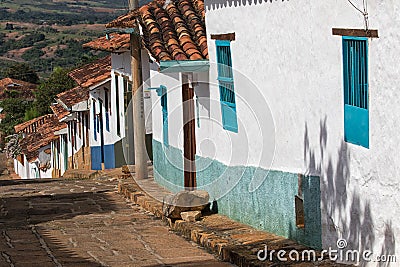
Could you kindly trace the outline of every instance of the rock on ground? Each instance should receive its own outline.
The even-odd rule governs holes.
[[[208,205],[209,201],[209,195],[207,191],[201,190],[195,190],[193,191],[181,191],[174,195],[169,196],[164,199],[164,206],[163,211],[165,216],[172,219],[181,219],[181,212],[194,211],[201,211]]]
[[[189,211],[187,212],[181,212],[181,218],[185,221],[190,222],[194,222],[199,219],[202,215],[201,211]]]

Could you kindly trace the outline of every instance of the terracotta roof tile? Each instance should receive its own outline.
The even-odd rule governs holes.
[[[72,106],[81,102],[89,99],[89,89],[87,88],[83,88],[80,86],[78,86],[74,88],[61,93],[57,95],[57,97],[66,107],[71,108]]]
[[[9,78],[5,78],[1,80],[0,81],[0,100],[6,99],[6,98],[10,97],[7,93],[7,91],[16,91],[20,93],[20,97],[27,99],[33,100],[34,98],[34,91],[36,90],[37,86],[37,85],[15,79]]]
[[[156,0],[136,10],[120,17],[105,26],[109,28],[133,28],[137,20],[142,27],[143,37],[143,44],[149,52],[157,61],[180,60],[195,60],[208,59],[208,53],[205,23],[204,0],[180,0],[168,2],[164,0]]]
[[[21,140],[20,144],[22,151],[22,153],[26,155],[28,161],[31,162],[35,160],[38,156],[38,150],[43,147],[49,144],[54,140],[55,140],[59,137],[53,133],[59,130],[66,128],[68,126],[64,123],[59,121],[56,115],[50,114],[29,121],[19,125],[15,126],[16,132],[25,132],[25,137]]]
[[[36,128],[44,123],[45,123],[47,117],[52,115],[43,115],[45,116],[38,117],[20,124],[19,124],[13,127],[16,133],[24,132],[28,133],[29,132],[34,132]]]
[[[53,112],[57,117],[60,120],[70,114],[70,112],[64,108],[61,104],[54,104],[50,106],[50,107]]]
[[[82,87],[89,87],[96,84],[100,83],[110,78],[111,78],[111,55],[106,57],[98,60],[92,63],[86,65],[80,68],[74,70],[69,73],[69,76],[73,79]]]
[[[111,52],[121,52],[128,51],[130,48],[130,35],[128,34],[110,34],[108,38],[104,36],[95,40],[90,42],[83,45],[84,48],[91,48],[91,49],[104,51]]]

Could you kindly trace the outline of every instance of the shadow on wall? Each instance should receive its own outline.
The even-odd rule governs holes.
[[[381,251],[372,251],[376,241],[373,216],[370,205],[370,201],[355,190],[351,193],[349,187],[351,170],[349,164],[351,156],[346,142],[342,141],[337,151],[337,159],[336,163],[327,150],[328,131],[327,126],[327,117],[320,121],[319,138],[320,149],[310,147],[310,141],[308,125],[305,122],[304,141],[304,157],[305,165],[309,174],[317,175],[321,177],[321,207],[322,211],[327,218],[327,223],[323,238],[326,241],[324,246],[330,246],[336,250],[336,241],[340,239],[345,239],[348,245],[344,250],[357,250],[361,253],[366,250],[370,250],[376,255],[394,255],[395,251],[395,240],[391,222],[385,223],[385,236]],[[377,266],[389,266],[391,263],[383,263]],[[316,158],[316,153],[320,153],[320,162]],[[361,262],[359,266],[365,266],[367,262]]]
[[[206,10],[215,10],[223,8],[232,7],[249,6],[253,5],[257,5],[265,3],[276,3],[287,2],[290,0],[278,0],[280,1],[274,0],[217,0],[209,1],[211,0],[206,0],[205,2],[205,6]]]

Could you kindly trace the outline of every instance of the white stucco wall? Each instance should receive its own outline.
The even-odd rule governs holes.
[[[16,159],[14,159],[14,170],[17,175],[21,178],[26,177],[26,170],[25,166],[20,163],[22,162],[20,162]]]
[[[84,133],[85,129],[82,122],[78,122],[78,115],[75,115],[76,117],[74,120],[67,123],[68,127],[67,126],[68,131],[67,140],[68,153],[68,157],[71,157],[77,153],[83,146],[83,140],[84,136],[83,131]],[[79,136],[79,128],[81,128],[81,136]],[[76,112],[76,114],[80,113]],[[76,129],[75,127],[74,125],[76,125]]]
[[[17,167],[14,169],[17,175],[22,179],[27,179],[31,178],[31,164],[29,164],[27,160],[25,155],[22,155],[24,164],[15,159],[14,160],[14,167]]]
[[[118,136],[117,131],[117,123],[116,104],[115,89],[111,82],[107,82],[107,83],[96,88],[90,91],[90,123],[90,146],[100,146],[100,131],[97,135],[97,140],[94,139],[94,135],[93,131],[96,129],[94,124],[93,111],[93,102],[96,106],[96,112],[98,115],[101,107],[102,112],[103,120],[104,145],[114,144],[121,139],[124,135],[123,119],[124,117],[121,113],[123,113],[123,92],[122,81],[120,81],[119,99],[120,105],[120,114],[119,115],[121,119],[121,136]],[[107,130],[106,125],[106,109],[108,110],[109,114],[109,130]],[[105,95],[106,89],[108,92],[108,106],[106,107],[106,99]],[[103,102],[100,108],[99,98]],[[119,76],[113,76],[114,78]]]
[[[233,66],[236,70],[235,77],[235,88],[239,123],[239,134],[223,133],[219,127],[201,127],[214,142],[218,152],[215,158],[230,165],[248,164],[283,171],[314,174],[321,176],[322,237],[323,247],[336,247],[337,238],[348,237],[349,247],[361,249],[372,249],[375,254],[400,254],[399,240],[400,232],[400,219],[396,216],[400,208],[398,194],[399,182],[397,178],[400,164],[400,157],[396,149],[399,145],[398,100],[400,94],[398,89],[399,79],[397,67],[400,52],[398,11],[400,3],[395,1],[368,1],[370,28],[379,30],[380,39],[369,39],[370,148],[367,149],[344,142],[343,123],[343,101],[342,46],[341,37],[332,35],[332,28],[364,28],[363,17],[346,1],[313,1],[266,1],[253,3],[233,1],[206,1],[206,22],[208,34],[219,34],[235,32],[237,38],[231,44]],[[272,165],[267,154],[265,160],[259,160],[259,143],[263,143],[263,152],[276,146]],[[215,42],[208,38],[210,62],[215,62]],[[258,132],[249,115],[250,109],[254,110],[262,129]],[[237,152],[248,147],[248,158],[237,158]],[[210,72],[210,82],[216,81],[216,69],[212,64]],[[210,90],[211,99],[219,100],[219,90]],[[219,119],[219,108],[211,108],[211,117]],[[268,117],[268,106],[272,113],[274,127]],[[219,145],[229,141],[233,142],[229,148]],[[234,157],[228,161],[229,149],[233,150]],[[256,86],[250,87],[246,77]],[[359,7],[363,1],[354,1]],[[265,100],[260,99],[260,91]]]
[[[51,143],[51,151],[52,151],[51,155],[51,159],[52,169],[58,169],[60,172],[61,177],[64,174],[65,170],[65,165],[62,141],[63,135],[59,135],[59,139],[56,140]]]
[[[179,148],[183,148],[180,138],[182,129],[182,104],[181,81],[181,74],[160,74],[158,71],[158,65],[152,62],[150,70],[150,80],[147,81],[148,86],[154,88],[158,87],[161,85],[166,86],[167,90],[168,128],[168,137],[169,145]],[[152,108],[153,132],[153,139],[163,143],[163,119],[161,103],[161,96],[158,96],[156,90],[151,90]]]

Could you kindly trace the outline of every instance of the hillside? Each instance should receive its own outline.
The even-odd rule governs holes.
[[[71,67],[91,59],[95,56],[94,52],[82,49],[82,44],[104,34],[104,24],[127,11],[127,0],[87,0],[83,1],[77,0],[0,0],[0,79],[2,71],[14,62],[25,62],[32,66],[42,77],[46,77],[55,66]]]

